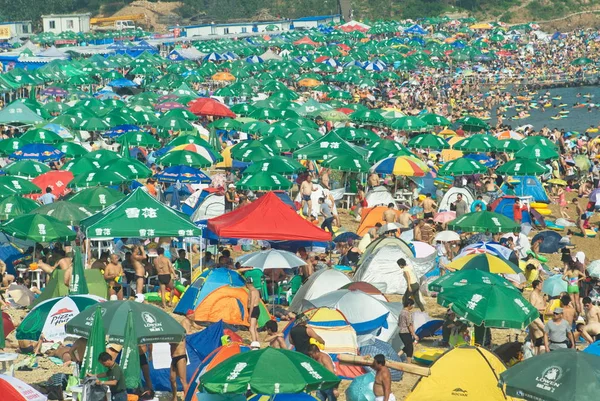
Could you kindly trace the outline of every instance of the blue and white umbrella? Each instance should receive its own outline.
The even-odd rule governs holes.
[[[261,57],[254,55],[250,57],[245,58],[246,62],[254,64],[261,63],[265,62],[264,61]]]
[[[191,184],[210,183],[211,179],[209,176],[200,170],[189,166],[172,166],[165,169],[160,173],[155,175],[155,178],[160,182],[175,183],[178,181],[182,183]]]
[[[109,130],[104,132],[103,136],[110,138],[118,137],[125,133],[132,132],[141,132],[142,130],[141,128],[135,125],[121,125],[113,128]]]
[[[335,59],[331,58],[328,58],[321,63],[326,64],[332,67],[338,67],[339,64],[338,63]]]
[[[203,60],[204,61],[220,61],[224,60],[224,57],[217,53],[213,52],[204,57]]]
[[[362,68],[364,67],[364,64],[361,62],[357,60],[353,60],[344,64],[343,67],[345,68],[354,66]]]
[[[366,64],[364,67],[365,70],[370,71],[382,71],[386,69],[386,64],[379,60],[375,60]]]
[[[9,158],[17,160],[36,160],[41,162],[54,161],[61,159],[65,154],[51,145],[43,144],[29,144],[23,146],[19,149],[12,153]]]
[[[507,260],[511,258],[513,251],[510,249],[500,244],[495,242],[481,241],[465,246],[456,258],[459,258],[463,256],[480,253],[488,253],[495,256],[499,256]]]
[[[137,87],[137,84],[134,82],[125,78],[120,78],[109,82],[107,85],[114,88],[133,87]]]
[[[311,61],[307,56],[300,56],[302,57],[297,57],[293,59],[295,61],[301,64]]]

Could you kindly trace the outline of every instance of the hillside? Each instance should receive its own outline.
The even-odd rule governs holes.
[[[184,0],[172,1],[122,0],[0,0],[0,20],[7,21],[32,20],[36,26],[40,27],[40,15],[54,13],[88,12],[101,16],[124,15],[142,13],[147,16],[148,28],[162,32],[167,25],[177,24],[212,22],[221,22],[252,19],[257,20],[268,18],[296,18],[311,15],[337,14],[339,0]],[[598,26],[597,15],[586,13],[591,10],[600,10],[600,0],[368,0],[341,0],[351,2],[355,19],[389,19],[416,18],[458,14],[471,15],[481,20],[499,20],[509,23],[518,23],[528,21],[553,21],[552,27]],[[571,18],[563,18],[571,14]]]

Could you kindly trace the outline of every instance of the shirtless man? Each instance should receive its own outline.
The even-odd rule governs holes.
[[[259,303],[260,299],[260,294],[254,286],[252,278],[246,278],[246,287],[249,291],[248,300],[248,310],[250,318],[250,325],[249,329],[251,336],[251,341],[258,341],[257,321],[260,315]]]
[[[544,324],[540,318],[536,318],[535,320],[530,323],[528,327],[531,340],[532,345],[533,343],[535,355],[539,355],[541,352],[541,350],[545,350],[544,343]]]
[[[10,274],[6,273],[6,265],[1,259],[0,261],[0,272],[2,279],[2,284],[1,282],[2,287],[6,287],[10,286],[15,279],[15,276]]]
[[[600,307],[593,305],[590,297],[584,297],[582,303],[583,303],[584,315],[585,320],[588,325],[594,323],[600,323]]]
[[[530,296],[529,302],[537,309],[540,315],[540,319],[544,320],[544,314],[546,307],[546,302],[543,295],[542,290],[542,284],[540,280],[534,280],[532,283],[533,290]]]
[[[396,401],[394,394],[391,393],[391,377],[389,369],[385,365],[385,355],[379,354],[374,356],[372,367],[376,372],[376,374],[373,386],[373,390],[375,397],[375,401]]]
[[[307,175],[305,179],[302,183],[300,189],[302,206],[302,210],[306,217],[312,214],[312,203],[311,196],[313,191],[315,190],[311,181],[311,176]],[[308,207],[306,212],[304,212],[305,204]]]
[[[192,334],[202,329],[202,327],[196,324],[194,320],[195,311],[191,310],[191,309],[186,312],[186,318],[182,320],[181,324],[182,326],[185,330],[187,335]]]
[[[410,228],[411,220],[411,215],[407,211],[403,211],[398,217],[398,223],[400,224],[401,228],[406,228],[406,229]]]
[[[567,295],[563,295],[560,299],[560,307],[563,308],[563,319],[567,321],[572,327],[578,315],[575,309],[571,304],[571,298]]]
[[[172,401],[177,401],[177,377],[181,381],[184,393],[186,392],[188,386],[186,376],[187,355],[186,352],[186,342],[184,337],[180,343],[170,343],[171,351],[171,357],[172,359],[170,367],[170,380],[172,392]]]
[[[589,345],[596,341],[600,341],[600,323],[594,323],[588,324],[578,323],[576,326],[576,333],[580,334],[584,338]]]
[[[70,287],[70,284],[72,276],[73,264],[73,258],[65,255],[58,261],[55,267],[57,267],[64,271],[64,282],[65,286]]]
[[[316,344],[310,344],[308,347],[308,356],[325,367],[325,368],[331,372],[335,375],[336,374],[334,365],[330,356],[326,353],[320,351]],[[339,394],[337,386],[327,390],[317,390],[316,394],[318,399],[322,401],[336,401]]]
[[[136,284],[136,294],[143,294],[143,289],[145,282],[146,271],[143,262],[147,257],[143,246],[137,246],[137,245],[132,248],[131,260],[133,268],[134,268]]]
[[[426,197],[423,201],[421,206],[423,207],[424,215],[424,219],[433,219],[434,217],[434,213],[437,208],[437,204],[432,198],[430,193],[426,193]]]
[[[120,283],[115,281],[124,275],[123,269],[119,261],[119,256],[116,254],[111,254],[109,261],[105,268],[104,274],[104,278],[109,288],[109,296],[116,295],[118,300],[123,300],[123,294],[122,287]]]
[[[393,202],[388,204],[388,209],[386,209],[383,213],[382,218],[385,223],[396,223],[397,217],[397,215],[394,209],[395,206]]]
[[[274,348],[287,349],[287,346],[284,339],[283,333],[278,332],[277,322],[273,320],[270,320],[265,323],[265,328],[267,332],[267,336],[266,336],[264,341],[268,343],[270,347]]]
[[[167,286],[172,287],[172,279],[175,278],[175,274],[173,266],[171,262],[168,258],[164,256],[164,248],[158,246],[157,251],[158,257],[154,261],[154,267],[156,268],[157,272],[160,289],[160,293],[162,301],[162,307],[165,308],[167,306],[165,302],[166,298],[166,290]],[[168,307],[172,306],[172,302],[169,300]]]

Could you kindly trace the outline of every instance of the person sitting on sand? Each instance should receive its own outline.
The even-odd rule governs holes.
[[[270,320],[265,323],[265,328],[267,332],[267,336],[265,337],[264,341],[269,343],[269,347],[270,346],[274,348],[287,349],[287,346],[285,342],[284,337],[282,333],[278,332],[277,322]]]

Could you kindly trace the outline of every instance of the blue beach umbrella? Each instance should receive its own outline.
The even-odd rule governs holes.
[[[19,149],[11,154],[8,158],[19,160],[36,160],[42,162],[53,161],[58,160],[64,156],[64,153],[57,149],[53,146],[45,144],[29,144],[23,146]]]

